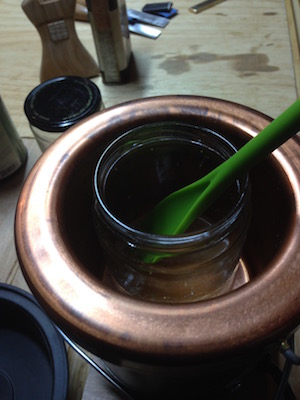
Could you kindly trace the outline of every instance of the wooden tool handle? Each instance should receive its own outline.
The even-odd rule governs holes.
[[[75,4],[76,0],[23,0],[22,7],[26,15],[36,28],[40,34],[43,50],[40,76],[41,82],[54,77],[66,75],[73,75],[87,77],[97,76],[99,73],[99,68],[95,61],[81,43],[76,33],[74,24]]]
[[[85,0],[78,0],[76,1],[75,16],[75,20],[86,22],[89,22],[88,9]]]

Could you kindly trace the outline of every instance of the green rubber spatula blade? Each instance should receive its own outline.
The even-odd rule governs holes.
[[[184,233],[193,222],[240,176],[244,173],[248,171],[259,162],[300,130],[300,98],[295,102],[257,135],[248,142],[232,156],[201,179],[172,193],[162,200],[147,216],[144,222],[144,226],[147,231],[154,234],[165,235],[176,235]],[[156,262],[159,256],[152,258],[145,262]]]

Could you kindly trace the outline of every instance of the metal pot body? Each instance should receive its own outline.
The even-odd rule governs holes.
[[[244,271],[237,289],[213,299],[189,304],[164,304],[142,301],[118,292],[103,281],[105,263],[92,222],[93,174],[100,152],[119,135],[140,125],[161,121],[180,121],[220,132],[238,148],[266,126],[272,119],[256,111],[234,103],[216,99],[193,96],[163,96],[132,101],[110,108],[92,116],[67,131],[43,154],[32,170],[21,192],[16,214],[15,232],[17,252],[22,270],[33,293],[50,316],[70,337],[89,350],[102,357],[120,378],[134,390],[142,390],[141,382],[151,380],[152,388],[164,386],[164,374],[169,376],[165,383],[176,382],[178,375],[188,384],[190,377],[203,374],[205,383],[207,374],[228,373],[230,382],[231,372],[246,369],[258,361],[264,349],[275,344],[300,324],[300,226],[299,213],[300,186],[299,173],[300,169],[298,137],[292,138],[253,169],[250,174],[251,186],[252,217],[242,256]]]

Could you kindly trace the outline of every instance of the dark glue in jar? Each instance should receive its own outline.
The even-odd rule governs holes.
[[[46,150],[62,133],[86,117],[102,109],[103,107],[101,95],[99,89],[93,82],[86,78],[70,76],[64,76],[51,79],[44,82],[32,90],[27,97],[24,104],[24,111],[30,123],[30,127],[39,146],[42,151]]]
[[[119,291],[146,301],[165,303],[181,303],[194,302],[219,296],[232,290],[235,276],[240,266],[240,260],[250,218],[250,189],[247,175],[240,178],[225,191],[221,197],[204,212],[184,234],[172,236],[154,234],[143,229],[142,220],[155,205],[170,193],[204,176],[218,165],[234,154],[238,150],[221,133],[175,121],[164,121],[153,124],[139,126],[117,137],[100,155],[94,177],[94,222],[107,265],[105,279]],[[157,262],[148,261],[148,255],[159,255]]]

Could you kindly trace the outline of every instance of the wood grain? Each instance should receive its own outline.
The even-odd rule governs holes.
[[[208,96],[234,101],[259,110],[268,115],[275,117],[296,99],[299,92],[299,50],[293,5],[299,6],[298,0],[253,0],[242,3],[238,0],[225,1],[197,15],[190,13],[187,8],[195,4],[195,0],[175,0],[174,5],[178,10],[178,15],[173,18],[156,41],[135,35],[131,36],[135,65],[131,73],[131,82],[125,85],[108,86],[103,84],[101,76],[92,79],[99,86],[106,107],[136,98],[167,94],[192,94]],[[40,154],[23,111],[24,100],[29,92],[40,83],[40,67],[43,55],[41,39],[36,28],[29,20],[21,7],[21,2],[17,0],[0,0],[1,19],[0,30],[0,93],[19,133],[23,137],[29,156],[26,168],[5,182],[0,182],[0,227],[1,231],[0,250],[1,257],[0,280],[29,290],[19,267],[15,250],[13,229],[15,208],[23,180]],[[88,368],[84,361],[70,354],[70,391],[74,399],[95,400],[100,398],[104,400],[121,398],[94,370],[90,369],[85,386]],[[86,22],[75,22],[77,37],[95,61],[96,55],[90,24]],[[291,381],[300,399],[299,369],[294,368]],[[140,10],[145,3],[141,0],[130,0],[130,8]],[[294,39],[289,35],[293,19]],[[297,336],[298,351],[300,340],[298,331]]]
[[[40,78],[41,82],[56,77],[64,75],[76,75],[90,78],[99,75],[99,70],[98,65],[80,41],[76,32],[74,22],[76,0],[67,0],[63,1],[59,0],[54,1],[24,0],[22,3],[22,8],[29,19],[36,28],[40,36],[42,43],[42,58],[40,72]]]

